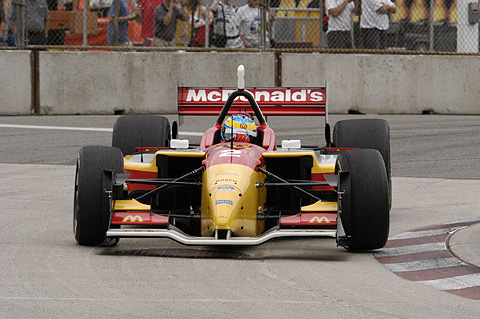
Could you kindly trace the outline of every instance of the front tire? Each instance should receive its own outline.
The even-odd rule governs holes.
[[[387,176],[382,156],[377,150],[365,149],[363,150],[352,150],[341,152],[337,160],[336,171],[339,176],[338,194],[339,220],[337,224],[337,244],[353,251],[378,249],[384,247],[388,238],[389,228],[389,200]]]
[[[123,157],[121,151],[117,148],[102,146],[89,146],[81,148],[77,160],[75,184],[74,197],[74,233],[76,241],[81,245],[94,246],[101,244],[105,242],[105,235],[108,228],[110,216],[108,198],[103,188],[104,172],[107,171],[121,173],[124,171],[123,162]]]

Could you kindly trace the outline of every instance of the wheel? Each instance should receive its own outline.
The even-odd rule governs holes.
[[[367,149],[351,150],[340,153],[336,165],[336,173],[340,175],[339,184],[337,188],[339,196],[338,202],[339,214],[337,225],[337,244],[349,250],[369,250],[381,248],[385,245],[388,238],[389,226],[389,201],[387,176],[383,159],[378,150]]]
[[[103,187],[104,171],[111,171],[120,173],[124,171],[123,164],[123,157],[121,151],[117,148],[102,146],[88,146],[81,149],[77,160],[75,184],[74,197],[74,215],[73,228],[76,241],[81,245],[94,246],[101,244],[105,241],[105,234],[107,230],[110,216],[108,198]]]
[[[390,131],[387,121],[380,119],[360,119],[358,120],[345,120],[337,122],[334,127],[333,136],[333,144],[335,147],[368,149],[375,149],[379,151],[383,158],[386,170],[388,182],[389,206],[391,208],[392,189],[391,178],[390,138]]]
[[[167,118],[161,116],[145,115],[129,115],[118,118],[114,125],[112,139],[112,146],[117,147],[122,151],[124,155],[134,154],[136,147],[164,147],[169,145],[169,140],[171,139],[169,122]]]

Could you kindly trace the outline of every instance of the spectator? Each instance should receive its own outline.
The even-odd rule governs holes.
[[[206,25],[207,25],[206,18],[207,14],[206,13],[206,7],[201,4],[201,0],[191,0],[191,14],[190,21],[192,29],[190,44],[190,46],[197,47],[205,47]],[[209,13],[208,26],[212,25],[213,21],[213,15],[210,11]]]
[[[327,33],[327,42],[329,48],[343,48],[347,49],[352,48],[352,34],[351,32],[353,24],[353,14],[359,11],[359,0],[326,0],[326,11],[329,18]]]
[[[210,43],[212,45],[217,47],[238,48],[243,48],[244,46],[242,40],[240,39],[239,32],[236,26],[235,19],[235,15],[237,10],[235,6],[231,4],[231,0],[214,0],[211,6],[211,11],[213,12],[214,18],[213,31],[214,35],[219,35],[224,36],[226,40],[225,45],[220,45],[220,43]],[[217,40],[219,42],[222,40]]]
[[[141,0],[138,6],[142,9],[142,13],[141,26],[142,24],[141,32],[141,36],[145,41],[146,44],[154,38],[153,31],[154,11],[156,7],[162,3],[162,0]]]
[[[328,16],[326,12],[325,3],[325,1],[323,1],[322,10],[323,11],[322,16],[322,30],[325,32],[327,32],[328,28]],[[307,8],[320,8],[320,1],[318,0],[313,0],[308,4]],[[312,13],[311,12],[310,17],[318,17],[321,15],[318,13]],[[359,5],[360,4],[360,0],[357,1],[359,1]],[[360,9],[360,5],[359,6]]]
[[[238,30],[239,30],[239,35],[243,42],[246,48],[258,48],[260,44],[260,22],[258,4],[258,0],[247,0],[247,4],[239,8],[236,13],[235,18]],[[274,18],[274,13],[275,12],[271,11],[270,16],[266,24],[267,31],[272,23]],[[268,35],[266,39],[268,42]]]
[[[5,28],[4,17],[4,5],[3,0],[0,0],[0,40],[3,40],[3,36]]]
[[[386,45],[385,33],[389,26],[389,15],[396,12],[396,5],[390,0],[363,0],[361,5],[360,30],[363,44],[363,48],[370,49],[385,49]]]
[[[118,45],[123,46],[132,46],[127,34],[129,21],[136,19],[137,15],[141,14],[140,8],[136,7],[132,10],[134,12],[130,13],[126,0],[119,0],[118,23]],[[114,32],[114,27],[115,5],[115,1],[113,1],[109,13],[108,36],[108,45],[111,46],[115,45]]]
[[[49,27],[49,21],[50,15],[47,4],[45,0],[26,0],[25,28],[27,36],[28,45],[42,45],[46,44],[46,39],[48,35]],[[17,31],[15,23],[16,19],[18,20],[16,6],[12,5],[7,17],[10,28],[15,36],[17,35]]]
[[[177,24],[178,19],[185,21],[187,21],[189,16],[184,4],[184,2],[178,2],[178,0],[164,0],[161,4],[155,8],[154,13],[154,37],[153,41],[152,46],[159,47],[170,47],[174,46],[172,41],[175,36]],[[180,7],[176,5],[180,3]]]

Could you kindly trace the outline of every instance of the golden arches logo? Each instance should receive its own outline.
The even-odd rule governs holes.
[[[310,223],[330,223],[330,220],[326,217],[324,216],[320,217],[316,216],[312,218],[309,222]]]
[[[132,216],[133,215],[130,215],[126,216],[123,220],[123,222],[137,222],[137,221],[141,223],[143,222],[143,221],[142,217],[138,215]]]

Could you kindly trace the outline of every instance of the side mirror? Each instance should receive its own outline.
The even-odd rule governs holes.
[[[282,149],[300,149],[301,147],[301,140],[282,140],[281,145]]]
[[[183,139],[171,139],[170,142],[170,148],[177,149],[188,149],[189,147],[189,140]]]

